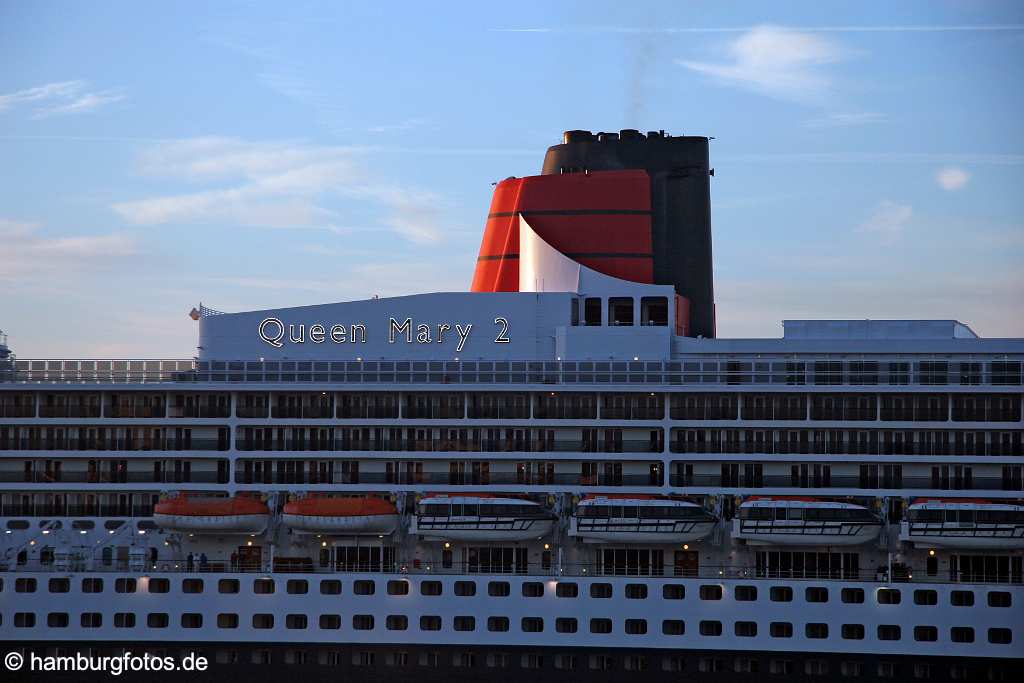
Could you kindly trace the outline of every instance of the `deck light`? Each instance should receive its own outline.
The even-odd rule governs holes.
[[[247,541],[247,546],[252,546],[252,541],[250,540],[251,541]]]
[[[46,535],[50,533],[50,531],[48,530],[43,530],[42,533],[44,535]]]
[[[684,550],[688,550],[689,548],[688,544],[684,544],[683,547]]]
[[[326,547],[327,546],[327,542],[326,541],[322,541],[321,545],[322,547]]]
[[[935,556],[935,551],[934,549],[930,549],[928,552],[929,556]]]
[[[544,550],[549,550],[550,548],[550,544],[546,543],[545,543],[543,547],[544,547]]]
[[[446,549],[450,549],[451,545],[450,542],[445,542],[444,544],[444,548]]]

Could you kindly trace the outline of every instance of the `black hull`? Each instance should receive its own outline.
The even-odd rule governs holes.
[[[419,683],[521,683],[570,683],[581,679],[591,683],[615,683],[626,681],[677,683],[681,681],[820,683],[837,680],[865,682],[919,680],[1015,681],[1024,673],[1024,659],[949,657],[881,656],[870,654],[645,649],[629,648],[572,648],[362,645],[340,644],[334,646],[269,643],[171,643],[159,648],[150,643],[35,642],[4,642],[1,653],[21,652],[26,662],[17,673],[0,667],[2,681],[74,680],[84,682],[136,681],[150,683],[177,681],[231,683],[256,683],[264,681],[326,680],[386,683],[415,680]],[[41,657],[87,655],[95,662],[99,656],[117,657],[128,651],[137,658],[148,652],[155,656],[181,658],[190,652],[205,657],[209,663],[206,671],[126,671],[115,677],[104,671],[29,671],[29,652]],[[609,658],[608,670],[590,669],[590,658],[595,655]],[[488,667],[488,657],[498,653],[507,656],[506,668]],[[575,655],[576,669],[557,668],[555,659]],[[386,659],[396,653],[407,653],[407,665],[395,666]],[[539,657],[535,668],[523,661],[523,655]],[[437,665],[421,664],[420,655],[428,655]],[[666,668],[666,658],[671,658],[678,669]],[[463,666],[455,665],[453,658],[463,659]],[[788,662],[787,669],[780,669],[779,661]],[[922,675],[921,666],[928,667],[928,676]]]

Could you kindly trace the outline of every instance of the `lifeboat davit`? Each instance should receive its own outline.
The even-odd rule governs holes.
[[[158,527],[166,530],[197,533],[244,533],[248,534],[261,533],[266,529],[269,518],[269,509],[263,501],[250,496],[218,497],[189,494],[182,494],[157,503],[154,508],[154,521]]]
[[[999,502],[975,499],[917,499],[908,507],[906,518],[901,524],[900,540],[913,543],[917,547],[973,548],[978,549],[1024,549],[1024,504],[1015,501]]]
[[[301,533],[333,534],[344,535],[388,535],[394,532],[398,524],[398,512],[394,503],[379,497],[369,496],[335,497],[317,496],[309,496],[288,503],[284,506],[282,520],[285,525]]]
[[[743,502],[733,523],[733,538],[744,539],[748,544],[759,545],[832,546],[849,546],[863,544],[878,537],[883,523],[880,517],[864,506],[848,503],[801,497],[764,497],[756,496]]]
[[[551,531],[557,519],[554,513],[539,503],[523,498],[490,494],[466,494],[452,495],[437,494],[426,496],[419,501],[409,532],[431,538],[471,541],[519,541],[543,537]]]
[[[631,543],[676,544],[696,541],[709,535],[718,519],[699,505],[690,501],[663,496],[618,494],[598,494],[585,496],[577,505],[570,523],[569,535],[580,538],[584,543]]]

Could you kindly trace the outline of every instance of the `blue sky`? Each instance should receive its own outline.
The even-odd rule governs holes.
[[[1024,4],[1016,2],[786,3],[522,3],[500,8],[478,3],[164,3],[0,2],[0,324],[20,357],[189,357],[194,353],[195,326],[186,313],[197,303],[228,311],[468,288],[494,180],[538,173],[545,149],[566,129],[616,130],[624,127],[713,136],[713,223],[719,332],[723,336],[779,336],[782,318],[959,318],[984,336],[1024,336],[1024,130]]]

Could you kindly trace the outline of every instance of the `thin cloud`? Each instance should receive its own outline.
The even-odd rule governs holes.
[[[876,208],[868,218],[857,227],[860,232],[873,233],[885,242],[890,243],[897,240],[902,234],[913,216],[912,206],[884,199]]]
[[[784,26],[789,30],[810,33],[930,33],[961,32],[1024,31],[1024,24],[991,24],[929,25],[834,25],[812,26]],[[747,33],[759,27],[755,26],[717,27],[640,27],[618,26],[597,26],[593,27],[536,27],[514,28],[494,28],[489,30],[496,32],[515,33],[610,33],[643,34],[692,34]]]
[[[45,107],[35,110],[34,118],[42,118],[55,115],[71,114],[92,112],[106,105],[125,100],[125,95],[115,91],[94,93],[86,93],[70,102],[50,107]]]
[[[850,113],[833,113],[826,116],[808,120],[804,122],[804,126],[808,128],[822,128],[845,127],[884,123],[887,119],[885,115],[877,112],[852,112]]]
[[[176,178],[192,184],[219,183],[222,187],[116,202],[111,208],[125,219],[140,225],[223,223],[250,227],[326,229],[337,233],[338,210],[330,207],[339,200],[368,202],[382,212],[381,223],[416,244],[441,241],[439,208],[443,203],[436,194],[417,189],[401,187],[373,180],[359,149],[340,146],[317,146],[287,141],[254,142],[222,137],[203,137],[158,143],[141,153],[140,167],[144,174]]]
[[[716,160],[734,163],[812,163],[835,164],[961,164],[1011,166],[1024,164],[1024,154],[968,153],[906,153],[884,152],[835,152],[833,153],[802,153],[726,154],[716,155]]]
[[[18,91],[4,95],[0,95],[0,112],[8,109],[17,104],[57,98],[68,98],[73,97],[86,87],[87,82],[79,80],[55,82]]]
[[[936,181],[941,188],[947,191],[956,191],[961,189],[969,183],[970,174],[962,168],[956,167],[948,167],[939,170],[936,174]]]
[[[3,240],[4,247],[0,252],[0,280],[19,280],[44,275],[48,277],[56,273],[65,273],[71,270],[99,267],[112,261],[138,254],[137,242],[130,236],[122,233],[110,233],[95,235],[48,237],[39,234],[39,223],[0,219],[0,236]]]
[[[37,106],[33,111],[33,118],[41,118],[58,114],[71,114],[92,112],[106,105],[126,99],[122,92],[112,90],[93,92],[86,92],[89,85],[88,81],[80,80],[72,80],[41,85],[0,96],[0,113],[19,105],[36,102]]]
[[[405,132],[421,128],[430,124],[428,120],[420,118],[411,118],[400,122],[391,124],[383,124],[367,128],[370,133],[388,133]]]
[[[706,76],[722,85],[741,88],[776,98],[807,103],[821,100],[831,86],[831,79],[823,67],[837,62],[847,57],[847,52],[837,44],[821,36],[776,26],[765,25],[756,27],[745,33],[728,45],[727,50],[730,60],[722,62],[706,62],[687,60],[676,60],[678,64],[692,71]]]

